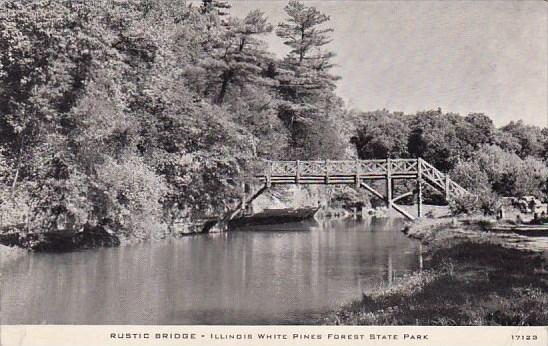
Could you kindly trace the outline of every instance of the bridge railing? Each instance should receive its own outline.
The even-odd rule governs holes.
[[[397,160],[391,160],[390,162],[391,166],[391,170],[392,172],[396,172],[400,174],[406,174],[404,173],[413,174],[419,173],[418,172],[419,159],[399,159]]]
[[[368,175],[386,175],[390,172],[392,174],[403,174],[416,175],[418,172],[418,159],[400,159],[386,160],[378,159],[376,160],[332,160],[310,161],[264,161],[263,168],[258,175],[279,176],[298,176],[357,175],[363,174]]]
[[[430,182],[434,184],[436,188],[445,192],[446,194],[446,198],[457,195],[460,196],[468,194],[468,191],[461,186],[450,178],[448,174],[444,174],[432,165],[425,161],[421,159],[420,164],[422,176],[428,178]]]
[[[315,179],[318,177],[323,177],[328,180],[331,177],[348,177],[352,176],[362,178],[381,178],[391,176],[395,178],[417,178],[421,176],[434,188],[446,193],[446,197],[467,194],[467,191],[451,179],[448,175],[441,172],[431,164],[419,158],[420,159],[383,159],[361,160],[322,160],[300,161],[283,161],[285,160],[272,161],[266,160],[262,161],[257,169],[257,173],[256,177],[264,178],[268,181],[273,178],[280,178],[287,182],[284,178],[293,177],[297,182],[304,177],[311,177]]]

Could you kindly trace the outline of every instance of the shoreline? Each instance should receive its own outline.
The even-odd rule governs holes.
[[[518,325],[548,325],[548,271],[544,268],[548,257],[548,240],[544,237],[535,239],[521,235],[486,231],[487,218],[453,218],[442,214],[440,208],[435,211],[438,216],[409,223],[403,231],[410,238],[420,241],[425,247],[424,269],[396,280],[393,286],[366,291],[361,298],[327,314],[314,324],[343,325]],[[0,270],[32,252],[27,249],[11,246],[0,245]],[[118,246],[130,245],[143,240],[137,239],[123,239]],[[178,238],[182,236],[172,235],[165,238]]]
[[[442,217],[435,219],[425,219],[409,224],[404,231],[408,237],[419,240],[426,248],[425,270],[415,272],[398,280],[394,286],[374,290],[364,293],[361,300],[357,300],[329,314],[319,323],[330,325],[464,325],[472,326],[491,325],[517,326],[522,325],[548,325],[548,273],[545,268],[548,252],[548,243],[541,239],[541,243],[520,235],[486,232],[483,226],[484,218],[459,218]]]

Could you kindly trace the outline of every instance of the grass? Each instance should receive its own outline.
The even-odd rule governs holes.
[[[480,234],[469,236],[480,231],[455,227],[453,223],[439,221],[428,222],[410,230],[410,234],[422,239],[430,245],[429,255],[425,266],[428,270],[416,273],[403,279],[393,287],[373,291],[363,295],[362,299],[351,304],[332,314],[324,322],[328,324],[359,325],[505,325],[512,326],[548,324],[548,275],[544,269],[545,259],[540,253],[507,247],[504,242]]]

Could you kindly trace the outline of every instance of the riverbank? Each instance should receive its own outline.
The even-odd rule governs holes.
[[[486,220],[478,219],[464,219],[456,220],[444,217],[435,219],[425,219],[410,225],[406,230],[408,236],[419,239],[427,248],[424,270],[403,278],[394,286],[365,293],[361,299],[326,317],[325,324],[355,325],[544,325],[548,324],[548,276],[545,267],[548,247],[543,239],[535,241],[523,236],[486,232],[483,226]]]
[[[11,247],[15,247],[34,252],[71,252],[94,248],[113,247],[135,244],[144,240],[153,240],[191,236],[228,231],[224,227],[212,229],[219,217],[223,217],[223,212],[218,212],[216,217],[210,216],[180,218],[173,222],[164,224],[160,227],[152,223],[148,229],[154,228],[154,231],[134,231],[116,227],[111,224],[105,225],[66,225],[62,228],[45,229],[29,226],[21,221],[29,219],[27,214],[0,225],[0,244]],[[312,218],[318,207],[318,201],[323,198],[319,189],[303,189],[296,187],[278,190],[266,195],[261,196],[253,202],[254,218],[241,215],[229,222],[228,226],[233,228],[248,223],[267,223],[278,224],[284,222],[292,222]],[[341,209],[330,209],[331,214],[343,215],[345,211]]]

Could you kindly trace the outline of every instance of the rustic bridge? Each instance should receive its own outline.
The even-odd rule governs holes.
[[[386,202],[387,207],[395,210],[410,220],[414,220],[416,218],[395,202],[416,193],[418,195],[417,214],[420,219],[422,215],[422,208],[423,200],[422,195],[424,186],[428,186],[442,193],[447,201],[456,196],[468,194],[466,190],[451,179],[448,175],[441,172],[422,158],[416,159],[391,159],[369,160],[337,161],[328,160],[322,161],[262,161],[255,176],[261,183],[261,187],[254,193],[248,195],[244,192],[240,203],[236,209],[228,213],[222,220],[227,221],[236,216],[267,189],[275,185],[300,184],[321,184],[328,185],[343,184],[365,189],[372,194]],[[393,196],[393,187],[396,180],[416,180],[416,189],[397,196]],[[385,184],[385,194],[376,190],[370,185],[370,181],[383,180]]]

